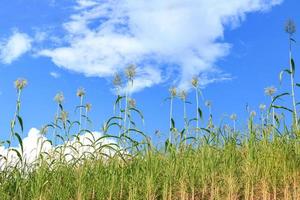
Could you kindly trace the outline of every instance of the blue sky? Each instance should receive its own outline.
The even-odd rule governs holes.
[[[81,0],[74,1],[36,0],[17,0],[13,1],[3,0],[0,4],[0,124],[1,130],[0,139],[7,138],[9,133],[9,122],[13,116],[16,94],[13,84],[14,79],[25,77],[29,83],[22,96],[22,110],[25,126],[24,137],[32,126],[38,128],[54,119],[56,107],[52,97],[61,90],[66,97],[65,106],[75,120],[74,107],[80,102],[75,93],[78,87],[83,87],[87,90],[86,100],[92,104],[91,117],[93,121],[93,129],[99,131],[102,123],[112,115],[114,96],[112,92],[111,78],[114,73],[123,70],[129,63],[135,63],[138,67],[138,75],[134,87],[133,96],[145,116],[145,125],[140,127],[151,135],[158,129],[167,136],[169,106],[164,100],[168,95],[168,88],[173,85],[189,90],[189,79],[194,75],[199,75],[205,98],[212,101],[214,118],[219,122],[226,114],[237,113],[240,127],[245,127],[247,118],[246,103],[255,111],[260,103],[269,103],[269,99],[264,94],[264,88],[271,85],[278,86],[278,73],[288,65],[288,42],[284,27],[285,21],[289,18],[294,19],[296,23],[300,21],[300,15],[297,9],[300,5],[297,0],[270,0],[206,1],[191,0],[183,2],[176,0],[166,2],[157,0],[151,1],[127,1]],[[182,123],[182,106],[179,100],[175,102],[175,118],[180,127]],[[294,48],[296,64],[300,58],[298,42]],[[194,110],[194,104],[187,106],[189,116],[192,117]],[[194,96],[191,92],[187,98],[194,103]],[[202,102],[201,104],[207,117],[207,113]],[[281,90],[287,87],[284,83]],[[299,33],[295,34],[296,41]],[[296,72],[296,77],[300,74]]]

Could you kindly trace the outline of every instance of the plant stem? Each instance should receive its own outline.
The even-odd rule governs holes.
[[[233,133],[237,132],[236,131],[236,120],[233,120],[233,124],[234,132]]]
[[[85,119],[86,117],[84,128],[87,129],[88,115],[88,108],[85,108]]]
[[[199,88],[195,87],[196,99],[196,129],[198,133],[199,129],[199,115],[198,111],[199,107],[199,100],[198,93],[198,89]]]
[[[18,115],[19,115],[20,105],[21,90],[19,88],[17,96],[17,102],[15,111],[14,116],[12,129],[12,131],[15,125],[16,121],[17,114]]]
[[[272,108],[272,123],[274,129],[275,127],[275,110],[273,106]],[[271,102],[273,102],[273,97],[271,97]]]
[[[289,60],[291,75],[290,73],[291,79],[291,92],[293,107],[293,119],[296,126],[297,131],[298,129],[298,121],[297,112],[295,96],[295,92],[294,87],[295,87],[294,78],[294,73],[295,73],[292,66],[292,52],[291,35],[289,35]]]
[[[264,125],[264,115],[262,111],[261,114],[261,127],[263,131]]]
[[[55,122],[54,126],[53,133],[52,135],[53,135],[54,144],[53,144],[55,147],[56,143],[56,136],[57,124],[59,112],[59,104],[57,104],[57,108],[56,113],[55,120],[54,124]]]
[[[80,96],[80,109],[79,124],[79,134],[80,134],[82,126],[82,112],[83,100],[83,96]]]
[[[117,104],[119,104],[119,110],[118,115],[120,119],[118,120],[119,122],[118,123],[120,127],[121,127],[122,120],[121,122],[120,118],[121,120],[121,116],[122,112],[121,114],[122,105],[122,101],[121,101]],[[121,128],[119,130],[119,138],[121,135]],[[119,97],[120,93],[119,95],[118,93],[118,99]]]
[[[169,119],[170,124],[169,137],[169,142],[171,142],[172,138],[172,125],[173,111],[173,97],[171,94],[170,101],[170,121]]]
[[[184,134],[185,141],[185,145],[187,143],[186,139],[188,133],[189,134],[187,118],[186,109],[186,102],[184,98],[183,102],[183,106],[184,118],[184,125],[186,132],[186,134]]]
[[[21,89],[18,89],[17,97],[17,101],[14,115],[13,121],[11,123],[11,129],[9,141],[9,145],[7,150],[7,154],[6,158],[7,158],[6,162],[6,166],[8,165],[9,147],[10,149],[14,133],[14,129],[16,122],[16,118],[18,114],[19,116],[20,105]]]
[[[123,125],[124,131],[126,131],[126,127],[127,115],[128,99],[128,84],[129,86],[128,82],[127,85],[125,93],[125,101],[124,116],[124,121]]]

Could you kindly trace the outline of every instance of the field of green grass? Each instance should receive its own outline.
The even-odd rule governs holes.
[[[116,99],[114,103],[114,115],[103,125],[101,134],[93,132],[87,128],[87,124],[92,123],[89,118],[91,105],[85,102],[85,90],[81,87],[77,92],[80,103],[76,108],[79,117],[75,121],[71,120],[68,113],[64,107],[64,97],[62,93],[58,93],[54,99],[57,105],[55,119],[39,131],[36,147],[30,156],[26,151],[21,136],[23,129],[21,98],[28,82],[24,79],[18,79],[15,83],[17,94],[16,110],[10,125],[10,137],[1,143],[0,150],[0,200],[18,199],[25,200],[67,200],[71,199],[84,200],[97,199],[122,200],[153,200],[157,199],[168,200],[242,199],[253,200],[259,199],[266,200],[276,199],[293,200],[300,199],[300,131],[296,97],[295,93],[299,92],[295,74],[296,65],[290,47],[290,67],[280,72],[280,82],[285,81],[290,83],[290,90],[279,93],[275,87],[265,87],[265,95],[270,96],[270,105],[261,104],[257,112],[249,110],[246,129],[238,130],[236,126],[237,117],[234,113],[230,117],[231,123],[220,126],[216,125],[211,109],[212,103],[206,100],[206,107],[200,109],[199,102],[203,100],[198,78],[194,77],[191,81],[191,89],[188,96],[195,98],[194,110],[186,110],[187,96],[188,92],[174,87],[170,88],[168,100],[170,108],[169,122],[169,131],[162,136],[165,142],[158,144],[149,137],[138,125],[145,120],[142,112],[136,105],[135,101],[129,93],[119,93],[124,83],[129,87],[134,81],[136,70],[134,65],[129,66],[122,75],[116,74],[113,83],[116,93]],[[174,119],[173,100],[182,102],[184,127],[179,127]],[[288,21],[286,31],[289,35],[289,42],[291,48],[295,41],[292,36],[295,31],[292,21]],[[281,105],[279,99],[285,99],[291,106]],[[187,118],[187,112],[195,114],[194,118]],[[209,119],[203,119],[204,113],[209,113]],[[14,148],[12,142],[17,142],[19,146]]]

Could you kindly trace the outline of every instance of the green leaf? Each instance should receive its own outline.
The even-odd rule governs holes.
[[[283,93],[278,95],[273,98],[272,103],[272,104],[278,99],[279,99],[284,96],[289,95],[290,95],[290,94],[286,92],[287,93]]]
[[[42,145],[47,144],[45,143],[49,143],[52,147],[53,144],[51,140],[46,140],[44,141],[43,141]]]
[[[183,137],[186,130],[184,129],[182,129],[182,131],[180,133],[181,139]]]
[[[112,121],[116,119],[117,120],[121,120],[124,118],[120,117],[114,117],[116,116],[109,118],[107,122],[106,123],[108,126],[111,122]]]
[[[62,140],[63,144],[65,141],[65,140],[62,136],[57,134],[56,137],[57,137]]]
[[[175,128],[175,122],[173,118],[171,118],[171,122],[172,128]]]
[[[61,110],[62,111],[63,111],[63,107],[62,104],[59,104],[59,106]]]
[[[290,95],[290,94],[286,92],[287,93],[283,93],[278,95],[274,97],[269,108],[268,109],[268,113],[272,112],[271,111],[272,106],[274,109],[275,107],[273,105],[276,100],[279,99],[284,96],[289,95]]]
[[[192,136],[185,138],[181,141],[183,142],[188,140],[192,140],[196,141],[196,138]]]
[[[168,138],[165,142],[165,152],[170,152],[171,153],[175,151],[175,147],[169,140]]]
[[[290,73],[292,72],[288,69],[284,69],[286,70],[282,70],[279,74],[279,80],[280,84],[281,84],[284,73],[292,74]]]
[[[114,123],[106,124],[104,125],[103,130],[104,133],[107,133],[110,127],[117,126],[118,126],[119,130],[120,129],[123,127],[121,125],[115,122],[112,122]]]
[[[197,121],[197,118],[193,118],[189,120],[187,124],[188,124],[188,125],[194,121]]]
[[[76,113],[78,109],[83,108],[85,108],[85,105],[81,105],[83,106],[80,105],[78,106],[76,106],[74,112]]]
[[[133,132],[137,133],[141,135],[145,138],[147,138],[147,136],[141,131],[134,128],[130,128],[132,129],[128,129],[128,132]]]
[[[14,151],[16,153],[20,160],[21,162],[23,159],[21,153],[16,149],[11,149],[11,151]]]
[[[17,133],[13,134],[17,137],[19,144],[21,148],[22,154],[23,152],[23,142],[20,135]]]
[[[292,38],[290,38],[290,40],[296,43],[296,40]]]
[[[121,138],[125,138],[129,140],[131,142],[135,144],[139,144],[137,141],[132,138],[128,136],[123,133],[122,133],[120,137]]]
[[[212,132],[208,129],[204,128],[203,128],[199,128],[202,130],[208,133]]]
[[[283,77],[284,73],[291,74],[292,72],[288,69],[284,69],[286,70],[282,70],[279,75],[279,79],[280,83],[281,84]]]
[[[292,113],[293,113],[293,110],[290,109],[286,107],[277,105],[273,105],[272,107],[278,109],[283,109],[288,111]]]
[[[121,99],[126,98],[123,96],[118,95],[118,96],[115,102],[115,105],[118,105]]]
[[[274,119],[275,119],[277,125],[281,124],[280,123],[279,119],[277,115],[274,115]]]
[[[134,126],[135,127],[136,127],[136,123],[134,121],[130,120],[130,124]]]
[[[202,111],[199,107],[198,109],[198,113],[201,120],[203,116],[203,115]]]
[[[112,135],[107,134],[103,136],[102,136],[95,141],[95,143],[96,143],[103,140],[105,141],[105,139],[108,139],[106,138],[111,139],[115,139],[119,140],[120,138],[120,137]]]
[[[18,114],[17,117],[19,124],[21,128],[22,133],[23,131],[23,120],[22,119]]]
[[[135,108],[131,108],[128,110],[136,111],[134,112],[138,113],[144,123],[144,117],[142,113],[142,112]]]
[[[293,76],[295,73],[295,63],[293,58],[291,58],[291,69]]]

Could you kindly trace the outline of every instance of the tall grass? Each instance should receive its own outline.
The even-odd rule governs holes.
[[[190,84],[195,90],[195,96],[196,104],[191,112],[194,116],[190,120],[187,114],[188,110],[186,106],[188,95],[184,92],[179,92],[174,86],[170,90],[170,99],[169,131],[165,134],[166,142],[158,146],[139,126],[138,120],[144,121],[144,117],[129,92],[134,86],[134,79],[138,72],[135,66],[131,64],[125,71],[126,82],[122,84],[122,78],[120,74],[116,75],[113,82],[116,89],[116,100],[114,104],[114,115],[105,122],[102,127],[102,135],[90,131],[86,123],[91,123],[88,114],[91,110],[91,104],[82,102],[86,92],[82,89],[77,90],[77,96],[81,99],[78,106],[80,114],[78,119],[72,120],[64,107],[64,97],[62,93],[58,93],[54,99],[57,105],[54,121],[44,126],[40,131],[33,159],[24,154],[21,136],[18,132],[23,132],[23,121],[21,115],[21,92],[28,83],[23,79],[16,80],[17,96],[16,110],[11,125],[10,139],[2,143],[8,151],[0,157],[0,199],[112,199],[151,200],[158,199],[169,200],[178,199],[182,200],[187,199],[197,200],[204,199],[246,199],[250,200],[259,199],[300,199],[300,139],[298,131],[297,104],[291,108],[278,104],[278,99],[290,96],[296,103],[293,79],[290,93],[286,91],[275,93],[276,89],[272,87],[265,88],[265,92],[271,99],[269,107],[263,104],[259,105],[260,115],[256,117],[256,111],[249,111],[249,117],[247,121],[247,128],[238,130],[236,126],[238,119],[237,115],[233,114],[229,117],[232,123],[218,126],[214,124],[212,112],[212,102],[206,101],[206,108],[200,109],[199,94],[203,98],[198,83],[198,78],[194,77]],[[183,107],[183,126],[179,127],[173,116],[174,112],[173,106],[176,98],[181,98]],[[200,121],[203,117],[208,112],[207,126],[201,127]],[[13,148],[11,144],[15,137],[19,143],[19,148]],[[289,119],[287,113],[292,113],[292,124],[286,125]],[[293,69],[286,73],[294,74],[295,64],[293,59]],[[52,136],[47,134],[52,131]],[[280,76],[282,82],[282,72]]]

